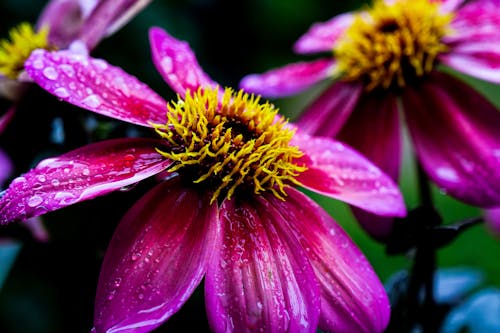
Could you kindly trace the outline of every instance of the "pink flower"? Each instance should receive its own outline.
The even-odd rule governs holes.
[[[6,223],[45,213],[125,187],[155,175],[163,179],[127,212],[117,229],[106,253],[98,285],[95,309],[95,332],[149,332],[170,318],[185,302],[204,278],[207,313],[211,327],[217,332],[282,331],[315,333],[317,326],[332,332],[382,332],[389,320],[389,303],[383,287],[365,257],[334,220],[312,200],[294,188],[298,185],[384,216],[402,216],[406,212],[400,192],[392,180],[351,148],[330,139],[299,134],[279,116],[273,106],[245,93],[221,88],[204,73],[187,43],[175,39],[159,28],[152,28],[150,34],[154,63],[163,77],[179,95],[179,100],[168,104],[150,88],[122,70],[101,60],[65,51],[55,52],[35,51],[27,62],[26,69],[36,83],[63,100],[107,116],[154,129],[161,138],[123,138],[94,143],[61,156],[43,160],[33,169],[13,181],[0,200],[0,222]]]
[[[443,64],[463,73],[496,83],[500,81],[500,2],[493,0],[464,1],[460,0],[375,0],[373,8],[357,13],[348,13],[337,16],[326,22],[314,24],[295,44],[295,51],[303,54],[333,51],[333,56],[307,62],[296,63],[258,75],[249,75],[242,80],[241,88],[269,97],[278,97],[298,93],[325,79],[331,79],[333,84],[313,101],[297,121],[299,127],[310,134],[335,137],[357,149],[396,180],[400,173],[402,141],[400,110],[404,116],[419,161],[432,181],[450,195],[469,204],[485,207],[499,206],[500,200],[500,113],[490,102],[472,88],[441,69]],[[361,223],[376,238],[383,239],[390,233],[393,219],[377,218],[355,210]]]
[[[152,0],[50,0],[42,11],[34,30],[28,23],[23,23],[10,31],[11,40],[2,40],[0,47],[0,96],[15,101],[20,99],[30,79],[23,71],[24,63],[34,49],[38,48],[53,49],[66,49],[72,47],[77,52],[87,52],[92,50],[100,40],[112,34],[130,20],[138,12]],[[15,107],[10,109],[11,113],[15,113]],[[4,128],[0,126],[0,134]]]

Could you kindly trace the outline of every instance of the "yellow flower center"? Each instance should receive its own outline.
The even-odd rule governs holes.
[[[423,76],[434,68],[437,55],[447,51],[447,46],[442,43],[442,37],[450,32],[449,25],[453,15],[439,12],[439,3],[426,0],[397,0],[391,4],[387,4],[382,0],[375,0],[373,7],[363,12],[356,14],[354,21],[333,49],[338,63],[338,74],[345,81],[362,81],[368,91],[377,88],[403,88],[408,82]]]
[[[295,132],[286,126],[287,122],[278,116],[278,110],[268,103],[260,104],[260,98],[245,93],[241,90],[236,93],[226,87],[221,100],[219,96],[219,89],[200,89],[193,93],[187,91],[185,99],[168,105],[167,124],[152,124],[161,137],[165,139],[169,149],[165,151],[158,150],[160,154],[176,162],[171,168],[172,172],[183,169],[183,173],[191,177],[194,183],[203,183],[214,189],[211,203],[222,195],[229,199],[234,195],[236,187],[249,190],[256,194],[269,190],[282,200],[285,195],[285,187],[291,184],[300,185],[295,178],[299,173],[305,171],[306,167],[295,164],[294,160],[304,155],[297,147],[288,145]]]
[[[49,29],[46,27],[41,28],[38,32],[35,32],[29,23],[24,22],[18,26],[13,28],[9,31],[10,41],[7,39],[2,39],[0,42],[0,74],[12,79],[16,79],[21,71],[24,69],[24,63],[30,55],[32,51],[39,48],[50,49],[55,49],[53,46],[49,45],[48,38]]]

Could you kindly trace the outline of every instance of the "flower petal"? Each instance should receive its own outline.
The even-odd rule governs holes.
[[[154,27],[149,30],[149,37],[153,60],[156,67],[167,83],[182,97],[184,97],[186,90],[195,91],[200,87],[207,86],[216,87],[217,83],[212,80],[203,70],[200,66],[195,55],[187,42],[181,41],[173,37],[161,28]]]
[[[431,2],[439,2],[441,3],[440,8],[441,12],[448,13],[456,11],[466,0],[431,0]]]
[[[352,147],[358,151],[382,170],[396,182],[399,177],[401,159],[402,137],[396,96],[385,94],[381,96],[376,94],[366,94],[360,101],[352,114],[336,138]],[[385,239],[391,233],[393,222],[393,218],[386,218],[371,214],[359,209],[353,207],[353,212],[359,222],[370,235],[379,240]]]
[[[498,31],[500,24],[500,1],[481,0],[479,1],[470,1],[456,12],[450,25],[452,32],[443,38],[448,43],[464,43],[498,39]]]
[[[220,213],[222,228],[220,251],[208,267],[206,278],[206,304],[209,322],[212,328],[216,332],[316,332],[320,307],[317,281],[304,251],[286,226],[287,222],[278,214],[268,208],[265,202],[248,201],[244,202],[234,200],[224,200]]]
[[[444,64],[461,72],[481,79],[496,83],[500,83],[500,49],[493,46],[500,45],[500,38],[486,41],[462,43],[454,48],[453,51],[440,57],[440,59]]]
[[[155,147],[160,147],[162,143],[158,140],[130,138],[110,140],[88,145],[60,156],[43,160],[36,167],[25,174],[13,180],[8,189],[2,193],[0,200],[0,225],[13,221],[23,220],[65,207],[71,204],[96,197],[138,182],[163,170],[172,163],[156,152]]]
[[[94,112],[117,119],[144,126],[150,126],[149,122],[165,123],[167,110],[165,101],[146,85],[133,76],[124,72],[121,68],[113,66],[100,59],[96,59],[80,54],[73,53],[69,51],[49,52],[40,49],[34,51],[24,65],[26,70],[35,82],[52,94],[65,101]]]
[[[210,205],[210,196],[185,187],[179,179],[171,179],[160,184],[150,191],[131,208],[120,223],[107,250],[100,276],[97,292],[95,310],[95,329],[97,333],[128,332],[149,332],[164,322],[182,306],[200,282],[205,273],[207,264],[213,253],[218,234],[217,213],[217,205]]]
[[[298,53],[304,54],[322,52],[330,52],[333,50],[335,42],[343,35],[346,29],[350,26],[354,19],[353,13],[345,13],[336,16],[325,22],[317,23],[313,24],[309,30],[303,35],[299,39],[294,46],[294,51]]]
[[[280,97],[292,95],[305,90],[324,79],[332,76],[335,63],[333,59],[321,59],[309,62],[300,62],[292,64],[276,69],[270,70],[262,74],[251,74],[244,77],[240,83],[240,88],[253,93],[259,94],[266,97]]]
[[[56,46],[61,49],[68,47],[71,42],[76,38],[81,28],[84,19],[82,9],[79,0],[57,0],[55,1],[49,1],[45,8],[43,10],[37,22],[37,29],[45,26],[49,27],[49,40],[51,44]]]
[[[102,38],[111,35],[128,22],[131,18],[152,1],[153,0],[100,0],[95,6],[88,17],[85,20],[79,34],[78,38],[84,42],[89,50],[93,49]]]
[[[464,83],[444,73],[434,72],[427,81],[416,87],[408,87],[403,94],[403,104],[408,125],[416,150],[417,156],[431,179],[440,187],[451,195],[470,204],[486,207],[500,205],[500,138],[498,132],[500,125],[500,113],[490,102],[473,89]]]
[[[388,324],[390,312],[389,302],[384,288],[373,269],[362,253],[342,229],[326,212],[307,196],[292,188],[287,191],[286,204],[272,195],[265,195],[266,199],[280,213],[290,229],[300,241],[303,248],[307,249],[307,254],[321,286],[321,308],[320,329],[331,332],[382,332]]]
[[[305,133],[317,136],[335,136],[348,118],[356,105],[362,92],[362,86],[338,81],[324,91],[300,116],[296,123],[300,130]]]
[[[402,196],[397,186],[391,178],[385,174],[377,167],[364,157],[349,147],[337,141],[328,138],[312,137],[301,134],[296,134],[291,143],[298,146],[305,155],[296,163],[304,163],[308,169],[297,177],[298,181],[305,187],[311,190],[345,202],[375,214],[385,216],[405,216],[406,210]]]

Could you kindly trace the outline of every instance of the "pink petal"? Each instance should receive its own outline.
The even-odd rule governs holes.
[[[217,214],[217,206],[209,204],[210,196],[184,186],[179,179],[173,179],[162,183],[149,192],[132,207],[120,223],[112,239],[105,256],[98,284],[95,309],[95,329],[97,333],[128,332],[149,332],[163,323],[183,305],[201,281],[213,252],[218,235]]]
[[[161,147],[161,141],[152,139],[145,139],[132,138],[110,140],[88,145],[60,156],[43,160],[36,167],[25,174],[13,180],[9,187],[2,195],[0,201],[0,225],[12,221],[23,220],[50,212],[81,201],[90,199],[138,182],[167,168],[172,163],[156,152],[155,147]]]
[[[456,12],[451,23],[451,33],[445,37],[445,41],[449,43],[454,42],[463,43],[476,42],[487,39],[489,40],[498,39],[498,31],[500,24],[500,2],[488,0],[482,0],[478,1],[470,1]]]
[[[345,202],[375,214],[385,216],[404,216],[406,211],[402,196],[395,182],[377,167],[364,157],[346,145],[328,138],[313,137],[296,133],[291,143],[298,146],[305,155],[296,163],[304,163],[308,169],[296,178],[305,187],[311,190]]]
[[[367,94],[361,99],[353,113],[336,138],[352,147],[358,151],[377,166],[396,182],[399,178],[401,155],[402,135],[400,129],[400,122],[396,96],[388,94],[381,95],[375,94]],[[381,217],[353,207],[353,211],[358,221],[370,235],[376,239],[381,240],[385,239],[391,232],[394,219],[390,218]]]
[[[118,67],[115,67],[100,59],[95,59],[84,55],[72,53],[68,51],[50,52],[43,50],[35,50],[25,64],[26,70],[36,83],[62,100],[94,112],[117,119],[144,126],[150,126],[149,122],[166,123],[166,102],[146,85],[133,76],[128,74]]]
[[[110,35],[115,32],[124,25],[138,13],[142,9],[153,0],[100,0],[95,6],[88,17],[85,20],[79,34],[78,38],[84,42],[89,50],[93,49],[99,42],[102,38]]]
[[[277,210],[288,224],[288,227],[300,241],[303,248],[307,249],[307,254],[321,286],[321,308],[320,329],[331,332],[382,332],[388,324],[390,312],[389,302],[383,286],[369,263],[361,252],[339,225],[319,206],[304,194],[294,189],[289,189],[286,204],[272,195],[266,195],[265,199]]]
[[[419,86],[406,89],[402,99],[409,129],[412,136],[418,157],[430,178],[440,187],[452,196],[471,204],[484,207],[500,205],[500,138],[499,134],[500,122],[500,114],[497,108],[466,84],[444,73],[434,72],[428,79]]]
[[[300,116],[296,123],[300,130],[305,133],[317,136],[335,136],[342,127],[355,107],[363,90],[362,86],[338,81],[324,91]]]
[[[82,26],[83,21],[82,12],[79,0],[53,0],[48,2],[48,3],[42,12],[37,23],[38,28],[45,26],[49,26],[49,41],[51,43],[59,48],[66,48],[77,36]]]
[[[451,52],[440,57],[440,61],[452,68],[469,75],[495,83],[500,83],[500,49],[496,46],[500,45],[500,38],[496,37],[495,39],[476,42],[464,42],[455,47]]]
[[[294,46],[294,51],[298,53],[304,54],[320,52],[332,52],[336,41],[343,35],[346,29],[350,26],[354,19],[353,13],[344,13],[333,18],[325,22],[313,24],[309,30],[302,36],[299,39]]]
[[[186,90],[195,91],[200,87],[207,86],[216,87],[217,83],[212,80],[203,70],[200,66],[195,55],[187,42],[181,41],[173,37],[159,27],[154,27],[149,30],[149,36],[153,60],[156,67],[167,83],[182,97],[184,97]]]
[[[441,8],[441,12],[448,13],[456,11],[459,7],[459,6],[463,4],[466,0],[431,0],[431,2],[439,2],[441,3],[440,10]]]
[[[266,97],[279,97],[292,95],[305,90],[324,79],[332,76],[335,63],[333,59],[325,59],[327,58],[308,62],[300,62],[287,65],[281,68],[270,70],[262,74],[253,74],[245,76],[240,83],[240,88],[252,93],[259,94]]]
[[[212,328],[216,332],[316,332],[320,307],[317,281],[304,251],[286,226],[287,222],[277,213],[268,209],[267,204],[254,201],[241,202],[235,200],[224,200],[220,214],[222,229],[220,251],[208,267],[206,279],[206,304],[209,322]]]

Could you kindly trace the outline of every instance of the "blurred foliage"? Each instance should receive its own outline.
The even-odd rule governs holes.
[[[101,57],[140,78],[166,99],[175,98],[174,94],[155,70],[150,57],[148,30],[152,25],[167,29],[173,35],[190,43],[203,67],[213,79],[224,85],[236,87],[244,75],[263,71],[289,62],[307,58],[293,54],[292,45],[315,21],[324,21],[339,13],[357,8],[368,1],[294,0],[283,1],[269,0],[155,0],[149,6],[120,31],[102,42],[92,54],[96,57]],[[113,231],[123,214],[151,185],[146,181],[135,187],[133,191],[115,193],[48,214],[43,218],[51,234],[51,241],[45,244],[38,243],[14,226],[10,226],[3,232],[12,235],[19,235],[24,244],[18,258],[0,294],[0,332],[27,333],[89,332],[92,324],[94,295],[102,258]],[[20,112],[19,131],[10,135],[11,144],[9,153],[19,161],[17,172],[24,172],[38,160],[82,145],[95,138],[82,139],[78,134],[84,121],[98,122],[96,138],[118,135],[128,130],[127,125],[120,124],[69,106],[35,88],[30,93],[39,97],[37,104],[26,103]],[[500,252],[500,242],[482,225],[478,225],[459,237],[454,243],[438,253],[439,267],[468,266],[483,271],[487,285],[500,286],[500,267],[497,256]],[[383,246],[375,242],[360,229],[345,204],[307,192],[329,212],[342,225],[364,252],[384,282],[397,271],[411,267],[411,256],[387,256]],[[156,332],[194,331],[201,332],[207,331],[202,288],[199,288],[178,314]],[[0,4],[0,36],[6,36],[8,29],[22,21],[35,22],[45,0],[3,0]],[[457,202],[434,188],[433,195],[446,223],[481,214],[478,209]],[[402,187],[409,209],[418,205],[414,162],[411,158],[410,149],[406,149],[403,171]],[[292,120],[323,87],[319,86],[311,91],[294,97],[272,101]],[[64,119],[67,143],[63,145],[54,144],[48,147],[38,144],[38,139],[50,136],[51,123],[48,117]],[[495,104],[500,105],[500,87],[463,77],[489,97]],[[1,107],[8,105],[2,101]]]

